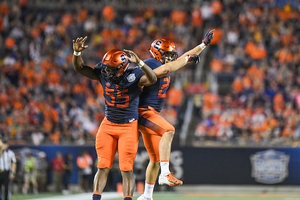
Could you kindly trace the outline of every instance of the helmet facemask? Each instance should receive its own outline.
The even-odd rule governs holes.
[[[150,49],[149,48],[150,54],[151,56],[163,64],[176,60],[178,56],[176,50],[175,44],[170,40],[164,38],[160,38],[152,42]]]
[[[174,61],[178,58],[178,56],[177,52],[173,51],[172,52],[168,51],[164,51],[162,54],[161,52],[162,56],[163,64],[166,63],[168,63]],[[162,51],[164,50],[159,50]]]
[[[102,69],[101,71],[104,77],[108,79],[113,82],[118,83],[120,82],[120,78],[124,73],[126,71],[130,61],[127,59],[126,55],[123,51],[111,50],[105,55],[102,61]]]

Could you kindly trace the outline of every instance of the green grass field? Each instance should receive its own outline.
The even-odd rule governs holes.
[[[275,195],[269,194],[243,194],[239,195],[237,194],[233,195],[229,195],[209,194],[160,194],[156,194],[158,195],[154,195],[154,200],[300,200],[300,195],[279,194]],[[110,199],[113,200],[122,200],[122,198],[118,198],[116,199]],[[133,200],[137,200],[137,197],[134,197]]]
[[[300,194],[245,194],[205,194],[187,193],[183,194],[173,193],[158,193],[154,194],[154,200],[300,200]],[[50,194],[41,194],[35,195],[31,194],[25,195],[17,194],[12,196],[11,200],[22,200],[39,198],[48,197],[58,197],[54,199],[60,200],[58,199],[64,199],[62,195],[60,194],[52,194],[48,193]],[[75,200],[88,200],[92,199],[90,197],[86,199],[77,199],[75,194],[72,199]],[[112,200],[121,200],[124,198],[116,198],[114,199],[109,199]],[[138,196],[134,196],[133,200],[136,200]],[[101,200],[106,200],[104,195]]]
[[[58,198],[63,195],[60,193],[43,193],[41,194],[25,194],[27,195],[19,194],[14,194],[11,196],[11,200],[21,200],[32,199],[39,198],[48,197],[52,197],[57,196]]]

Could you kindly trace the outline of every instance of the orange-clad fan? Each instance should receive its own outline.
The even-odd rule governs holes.
[[[5,44],[8,49],[12,49],[16,44],[14,39],[10,37],[8,37],[7,39],[6,37]]]
[[[78,12],[77,18],[78,22],[83,22],[88,18],[89,14],[88,15],[88,10],[84,8],[81,8]]]
[[[212,9],[213,14],[216,14],[214,15],[219,14],[220,14],[222,10],[223,6],[222,2],[218,0],[214,0],[210,5]]]
[[[58,5],[51,1],[47,3],[51,6],[40,8],[37,12],[30,0],[17,0],[15,4],[8,0],[0,1],[0,44],[2,48],[0,54],[0,133],[11,136],[10,140],[17,144],[21,143],[31,144],[32,125],[49,134],[58,126],[61,133],[60,142],[72,141],[92,145],[94,141],[82,137],[79,139],[64,133],[77,129],[84,116],[78,113],[91,113],[86,124],[100,124],[103,118],[105,106],[102,87],[78,75],[72,67],[73,50],[69,42],[87,30],[90,52],[84,55],[88,61],[87,65],[94,65],[100,61],[108,50],[119,48],[129,48],[137,52],[139,57],[145,59],[149,56],[149,45],[154,39],[163,37],[175,41],[177,54],[181,55],[202,39],[205,33],[203,25],[215,27],[214,36],[205,58],[201,78],[195,73],[200,66],[181,69],[170,81],[171,85],[178,81],[183,88],[183,97],[180,93],[178,98],[169,98],[170,103],[185,108],[185,85],[193,82],[204,81],[206,86],[212,80],[208,74],[213,71],[212,76],[231,76],[222,87],[210,87],[216,91],[225,95],[216,95],[211,102],[206,96],[214,96],[210,92],[196,95],[202,95],[205,101],[195,105],[193,118],[202,119],[202,115],[208,115],[207,120],[212,122],[208,129],[204,129],[204,135],[211,135],[217,143],[233,142],[240,144],[252,144],[263,145],[269,142],[279,142],[275,139],[289,126],[295,132],[290,141],[298,143],[300,126],[297,122],[300,117],[297,113],[300,103],[300,82],[298,66],[299,62],[299,42],[297,28],[300,17],[297,8],[300,4],[297,0],[280,6],[271,0],[230,3],[219,0],[210,1],[206,8],[198,2],[178,8],[178,0],[165,7],[157,8],[140,4],[134,4],[130,12],[119,11],[129,5],[102,7],[99,13],[87,6],[79,6],[73,1],[60,1]],[[220,129],[219,124],[222,114],[229,110],[231,114],[227,117],[237,119],[225,131]],[[252,118],[258,106],[264,110],[260,124],[253,124]],[[90,130],[84,133],[89,139],[96,131]],[[224,137],[224,133],[230,134],[231,130],[234,134],[232,139]],[[176,126],[180,127],[185,119],[176,121]],[[238,110],[249,113],[237,117]],[[249,130],[251,126],[261,127],[253,131]],[[58,114],[48,114],[54,109]],[[226,100],[228,93],[231,97],[231,101]],[[180,110],[180,117],[187,110]],[[289,134],[283,134],[282,141]],[[49,8],[58,12],[49,12]],[[164,105],[168,110],[169,103]],[[170,119],[176,118],[170,114]]]
[[[222,29],[218,28],[214,28],[214,36],[210,44],[212,45],[216,45],[220,43],[223,37],[224,32],[223,31]]]
[[[232,86],[233,90],[237,93],[239,93],[243,90],[243,86],[242,79],[239,77],[237,77],[232,84]]]
[[[175,10],[171,12],[171,18],[173,23],[179,26],[182,25],[184,25],[186,23],[187,19],[187,13],[185,11],[179,10]]]
[[[201,26],[203,24],[203,20],[201,14],[200,7],[197,7],[193,8],[191,15],[192,13],[192,25],[195,27]]]
[[[221,60],[215,59],[211,61],[210,64],[211,71],[216,72],[214,73],[218,73],[222,71],[223,69],[223,62]]]
[[[102,11],[102,15],[104,16],[106,20],[110,22],[110,21],[114,20],[116,16],[114,8],[111,6],[105,6]]]
[[[168,102],[171,106],[176,107],[181,105],[183,97],[184,97],[184,94],[182,90],[178,88],[172,87],[174,88],[170,88],[167,93],[167,104]]]
[[[62,24],[66,27],[70,25],[74,20],[74,19],[73,15],[69,12],[67,12],[67,13],[63,15],[61,20]]]

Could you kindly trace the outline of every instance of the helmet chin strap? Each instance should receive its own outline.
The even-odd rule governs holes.
[[[150,48],[149,51],[152,56],[152,57],[156,59],[156,57],[152,51],[151,50]],[[163,57],[159,60],[157,60],[163,64],[165,63],[165,61]]]
[[[149,51],[154,58],[155,58],[155,56],[153,52],[149,49]]]
[[[130,62],[128,62],[126,67],[125,68],[123,73],[125,73],[130,64]]]

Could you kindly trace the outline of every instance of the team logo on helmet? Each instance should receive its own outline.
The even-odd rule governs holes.
[[[159,61],[163,64],[167,61],[173,61],[177,59],[177,54],[175,44],[170,40],[163,38],[159,38],[152,43],[150,48],[149,50],[152,57]]]
[[[109,79],[115,82],[117,82],[119,79],[124,73],[126,71],[129,64],[129,61],[125,53],[125,52],[122,51],[117,49],[115,49],[107,52],[104,56],[102,60],[102,73],[104,76],[104,77]]]

